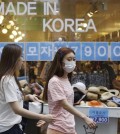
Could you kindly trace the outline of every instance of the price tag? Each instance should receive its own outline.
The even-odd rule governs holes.
[[[89,108],[89,117],[93,119],[96,123],[108,123],[109,121],[108,113],[108,109],[104,108]]]

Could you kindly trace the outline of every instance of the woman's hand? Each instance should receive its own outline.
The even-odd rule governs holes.
[[[36,125],[37,127],[41,127],[45,125],[47,123],[45,121],[41,120],[39,120]]]
[[[41,115],[43,116],[42,119],[43,120],[49,123],[49,122],[53,122],[54,120],[52,115],[51,114],[47,114],[45,115]]]
[[[29,94],[28,96],[29,100],[33,101],[34,102],[36,101],[39,102],[41,101],[37,98],[37,95],[33,95]]]
[[[96,123],[93,121],[94,120],[90,118],[86,116],[85,118],[84,116],[84,120],[90,128],[95,128],[96,127]]]

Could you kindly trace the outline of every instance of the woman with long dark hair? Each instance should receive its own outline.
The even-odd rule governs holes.
[[[92,128],[96,126],[96,124],[93,120],[89,118],[84,114],[74,108],[73,105],[74,95],[72,87],[70,83],[72,71],[75,69],[76,63],[75,58],[75,54],[73,50],[69,48],[60,48],[57,52],[55,56],[49,71],[46,84],[44,91],[43,100],[48,102],[49,110],[50,114],[52,114],[54,118],[54,122],[50,123],[48,127],[47,134],[76,134],[75,128],[75,124],[74,115],[79,117],[80,118],[81,118],[87,123],[90,128]]]
[[[16,77],[16,71],[20,70],[21,67],[23,63],[22,58],[22,51],[21,47],[15,44],[9,44],[4,47],[1,55],[0,66],[0,134],[22,134],[23,132],[20,123],[23,115],[23,117],[25,117],[33,119],[43,120],[48,122],[52,121],[52,116],[50,115],[45,115],[34,113],[23,108],[23,99],[26,100],[32,100],[32,101],[36,100],[36,96],[32,95],[28,95],[24,96],[21,89],[20,85]],[[40,125],[40,123],[37,124]]]

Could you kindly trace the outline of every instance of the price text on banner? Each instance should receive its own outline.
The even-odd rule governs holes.
[[[96,123],[108,123],[109,121],[108,113],[108,109],[106,108],[89,108],[89,117],[93,119]]]
[[[74,50],[76,55],[76,60],[79,61],[109,61],[107,60],[116,61],[120,61],[120,42],[110,42],[112,43],[104,42],[25,42],[26,43],[22,42],[18,43],[15,43],[21,46],[23,50],[23,54],[24,60],[29,61],[52,61],[57,50],[61,48],[62,47],[68,47]],[[6,44],[10,44],[14,42],[1,42],[0,45],[0,53],[1,53],[3,48]]]

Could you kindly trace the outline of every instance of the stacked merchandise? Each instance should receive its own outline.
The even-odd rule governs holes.
[[[81,82],[77,82],[76,84],[73,84],[74,96],[74,104],[77,105],[83,106],[94,107],[119,107],[120,105],[120,92],[118,90],[114,89],[108,89],[107,87],[101,86],[91,86],[88,88],[86,88],[85,84]]]

